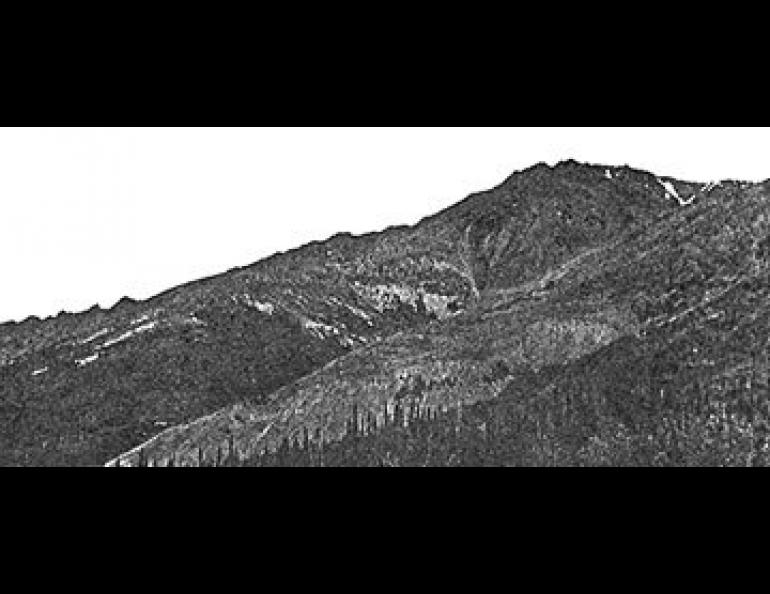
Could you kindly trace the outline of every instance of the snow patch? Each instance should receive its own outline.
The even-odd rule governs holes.
[[[262,313],[269,315],[273,315],[275,311],[275,306],[270,303],[264,302],[266,303],[258,302],[260,301],[255,301],[252,306]]]
[[[340,331],[335,327],[312,320],[307,319],[303,323],[303,327],[320,339],[324,340],[331,335],[339,335]]]
[[[605,178],[609,180],[613,180],[614,178],[614,176],[610,169],[607,169],[604,174]]]
[[[344,306],[352,313],[358,317],[363,319],[371,325],[372,316],[371,316],[362,310],[358,308],[348,305]]]
[[[679,194],[676,189],[671,182],[668,181],[658,180],[660,184],[666,191],[666,198],[675,198],[681,201]]]
[[[268,315],[272,316],[275,312],[275,306],[268,302],[262,302],[258,300],[254,299],[248,294],[242,295],[243,301],[246,305]]]
[[[136,335],[153,329],[157,326],[157,322],[150,322],[127,332],[114,339],[112,339],[104,343],[100,348],[108,348],[125,341]]]
[[[192,314],[188,319],[188,322],[193,325],[198,326],[204,326],[207,324],[195,316],[197,315]]]
[[[31,375],[34,377],[35,377],[48,372],[49,368],[48,367],[44,367],[44,368],[33,371]]]
[[[154,318],[156,318],[165,310],[162,308],[157,308],[147,313],[136,319],[131,321],[131,325],[134,326],[145,323]]]
[[[111,330],[107,328],[101,330],[89,337],[79,342],[80,345],[88,344],[101,337],[109,333]]]
[[[80,367],[84,367],[94,362],[99,359],[100,355],[98,353],[93,355],[92,355],[83,359],[77,360],[76,359],[76,364]]]
[[[128,332],[116,338],[110,340],[104,343],[100,348],[108,348],[125,341],[131,338],[134,334],[134,332]]]
[[[152,322],[141,326],[140,326],[133,330],[134,333],[140,333],[148,331],[153,329],[157,326],[157,322]]]
[[[679,202],[680,206],[687,206],[691,205],[695,201],[696,195],[694,194],[688,199],[683,199],[674,186],[670,181],[664,181],[659,179],[658,181],[665,190],[667,199],[675,198]]]

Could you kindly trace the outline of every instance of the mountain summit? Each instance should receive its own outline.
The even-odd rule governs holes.
[[[758,463],[767,450],[757,392],[766,386],[768,214],[768,185],[733,182],[688,183],[628,168],[585,165],[570,161],[553,166],[540,164],[415,225],[359,237],[341,235],[208,279],[182,286],[144,302],[123,301],[113,309],[0,326],[0,463],[7,465],[160,465],[259,464],[283,451],[344,448],[351,438],[368,440],[365,453],[339,455],[339,463],[479,463],[479,453],[421,457],[431,431],[452,414],[466,419],[467,434],[499,427],[483,464]],[[394,426],[408,426],[407,417],[428,427],[419,435],[400,436],[412,454],[399,456],[384,445]]]

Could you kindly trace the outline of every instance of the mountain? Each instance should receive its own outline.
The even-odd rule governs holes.
[[[496,444],[494,463],[758,463],[764,452],[761,391],[766,387],[768,214],[769,185],[734,182],[690,183],[635,170],[565,162],[553,167],[540,164],[415,225],[360,237],[341,235],[215,277],[183,286],[142,303],[125,300],[112,309],[0,326],[0,463],[7,465],[194,465],[222,463],[254,464],[302,444],[341,449],[355,437],[359,458],[379,463],[360,451],[393,453],[383,446],[404,415],[430,428],[405,440],[413,452],[447,418],[465,418],[465,434],[495,426],[518,446]],[[681,447],[666,446],[672,435],[695,444],[686,461]]]

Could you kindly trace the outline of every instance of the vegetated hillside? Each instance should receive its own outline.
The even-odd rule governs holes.
[[[628,301],[638,322],[637,330],[586,355],[562,363],[517,370],[495,398],[448,410],[425,407],[425,385],[412,393],[379,423],[376,416],[354,410],[342,439],[327,444],[314,433],[290,436],[273,452],[248,456],[224,456],[224,464],[263,466],[279,464],[342,465],[462,465],[709,465],[766,466],[770,461],[768,447],[770,424],[767,347],[770,324],[770,291],[768,282],[767,189],[757,188],[749,192],[707,201],[674,217],[659,231],[629,245],[624,256],[631,267],[611,262],[589,282],[569,283],[551,299],[554,305],[601,292],[605,299]],[[655,242],[661,242],[658,250],[648,250]]]
[[[334,449],[336,464],[378,463],[376,457],[345,453],[351,440],[387,457],[386,465],[425,463],[424,451],[455,414],[468,420],[451,434],[464,436],[444,461],[436,452],[427,458],[430,464],[756,463],[764,459],[760,397],[764,354],[768,336],[765,330],[768,187],[734,182],[695,184],[663,179],[635,170],[585,166],[570,162],[553,168],[539,166],[511,177],[499,188],[473,197],[417,226],[359,239],[336,239],[366,249],[346,250],[343,257],[323,244],[271,261],[272,270],[301,269],[309,278],[333,278],[374,302],[385,294],[416,317],[286,383],[260,401],[241,401],[189,423],[173,427],[120,457],[120,465],[270,464],[291,459],[308,462],[304,452]],[[405,416],[419,419],[420,437],[399,429]],[[739,449],[731,431],[747,431],[752,428]],[[686,456],[684,442],[701,444]],[[353,427],[367,427],[364,442]],[[473,441],[473,455],[458,455]],[[483,427],[483,442],[471,426]],[[425,279],[441,272],[441,281]]]
[[[114,309],[0,326],[0,464],[73,465],[101,464],[119,455],[129,465],[139,460],[196,464],[226,457],[247,459],[312,430],[325,443],[344,438],[351,413],[377,415],[381,426],[403,402],[419,393],[422,415],[477,402],[500,401],[519,378],[581,363],[629,339],[649,341],[654,332],[662,333],[659,344],[673,343],[668,326],[655,326],[689,309],[741,280],[762,279],[765,188],[736,183],[689,184],[626,168],[591,167],[571,162],[552,167],[541,165],[512,176],[498,188],[474,196],[416,225],[361,237],[342,235],[219,276],[180,287],[146,302],[123,301]],[[757,297],[739,311],[753,316]]]
[[[451,251],[451,244],[413,230],[393,230],[382,235],[360,238],[340,237],[227,274],[179,288],[143,303],[124,301],[111,311],[98,310],[41,321],[32,319],[17,325],[5,325],[0,331],[0,464],[101,464],[170,426],[189,421],[236,402],[259,403],[274,391],[350,351],[427,320],[444,317],[466,306],[474,295],[459,257]]]

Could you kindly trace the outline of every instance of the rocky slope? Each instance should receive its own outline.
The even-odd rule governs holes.
[[[327,442],[344,438],[351,410],[384,423],[400,401],[419,395],[420,406],[431,413],[459,406],[500,400],[523,377],[563,369],[566,382],[577,367],[621,345],[678,345],[683,338],[679,327],[703,316],[714,325],[721,301],[762,283],[767,233],[767,186],[733,182],[693,184],[625,168],[597,167],[568,162],[552,168],[541,164],[416,225],[361,237],[341,235],[216,277],[181,287],[143,303],[123,302],[114,309],[0,327],[0,464],[55,464],[139,463],[196,465],[223,456],[243,460],[309,433]],[[752,304],[738,307],[739,316],[762,316],[764,301],[754,293]],[[696,353],[703,361],[734,356],[714,349]],[[718,335],[729,335],[736,320],[725,313]],[[676,352],[682,362],[693,353]]]

